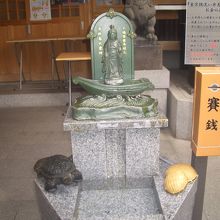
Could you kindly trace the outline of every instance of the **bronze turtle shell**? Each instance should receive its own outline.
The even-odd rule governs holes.
[[[39,177],[43,177],[45,180],[45,190],[50,191],[55,191],[57,187],[58,184],[63,184],[67,185],[82,180],[82,176],[80,172],[76,169],[75,164],[74,165],[72,158],[72,154],[69,158],[63,155],[54,155],[49,157],[48,157],[38,160],[34,166],[34,169],[38,176]]]

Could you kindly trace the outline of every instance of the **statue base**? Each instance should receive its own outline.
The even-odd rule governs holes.
[[[151,177],[139,179],[133,179],[129,181],[125,180],[117,179],[113,181],[109,180],[99,180],[83,181],[79,186],[67,185],[69,186],[59,185],[56,193],[50,193],[44,190],[44,185],[40,179],[35,179],[35,184],[37,199],[41,214],[43,220],[53,219],[54,220],[90,220],[94,219],[103,220],[132,220],[161,220],[165,219],[174,220],[188,220],[192,219],[192,214],[194,205],[195,195],[197,188],[197,181],[194,181],[187,185],[186,189],[178,195],[172,195],[164,191],[163,182],[164,171],[171,165],[163,160],[160,160],[160,171],[159,175]]]
[[[79,120],[101,120],[112,119],[135,118],[144,118],[157,116],[158,112],[157,108],[158,104],[157,100],[150,97],[146,95],[136,96],[123,96],[117,95],[119,96],[108,97],[104,95],[95,95],[91,96],[81,97],[77,99],[72,108],[72,115],[74,119]]]
[[[140,37],[135,40],[134,60],[135,66],[135,70],[155,70],[162,69],[162,51],[161,47],[158,43],[154,44],[150,43],[147,39],[141,38]]]

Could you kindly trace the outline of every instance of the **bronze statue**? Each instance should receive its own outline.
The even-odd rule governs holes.
[[[155,34],[155,29],[154,27],[156,23],[156,18],[155,16],[156,12],[155,7],[152,1],[153,0],[126,0],[125,10],[124,13],[130,20],[133,26],[134,30],[137,34],[137,35],[146,37],[149,41],[153,43],[153,42],[157,41],[157,37]]]
[[[37,161],[35,165],[34,164],[34,169],[38,176],[39,177],[43,177],[45,180],[45,190],[48,191],[52,192],[56,190],[58,184],[63,184],[67,185],[69,184],[76,183],[82,180],[82,175],[76,168],[74,164],[72,158],[72,154],[69,158],[63,155],[54,155],[54,156],[43,158]]]
[[[157,100],[142,94],[145,91],[154,89],[153,84],[147,79],[134,79],[134,43],[133,43],[135,35],[133,31],[132,25],[128,18],[120,13],[116,12],[112,9],[109,9],[109,11],[97,17],[92,26],[88,36],[91,41],[93,79],[88,79],[81,77],[74,77],[72,80],[74,84],[79,84],[87,91],[88,95],[77,98],[72,107],[72,117],[77,120],[99,120],[152,117],[158,115],[158,104]]]
[[[102,60],[103,66],[102,71],[105,75],[104,76],[104,80],[105,84],[111,85],[115,85],[122,84],[123,82],[123,77],[122,58],[122,47],[120,42],[118,39],[117,35],[117,31],[113,25],[112,26],[111,24],[110,29],[108,32],[108,37],[105,43],[104,43]]]

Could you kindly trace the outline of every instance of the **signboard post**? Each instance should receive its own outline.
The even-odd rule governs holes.
[[[193,119],[192,150],[193,150],[191,162],[193,166],[197,171],[199,175],[198,183],[198,187],[193,214],[193,219],[198,220],[202,219],[202,215],[203,205],[205,186],[207,165],[208,160],[208,156],[220,156],[220,90],[220,67],[196,67],[194,98],[193,115]]]

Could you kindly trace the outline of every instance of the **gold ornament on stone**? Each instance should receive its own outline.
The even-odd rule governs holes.
[[[185,189],[188,183],[194,180],[198,177],[198,175],[194,168],[190,165],[186,164],[176,164],[171,166],[166,170],[165,174],[164,187],[166,191],[172,194],[176,194],[179,193]]]

